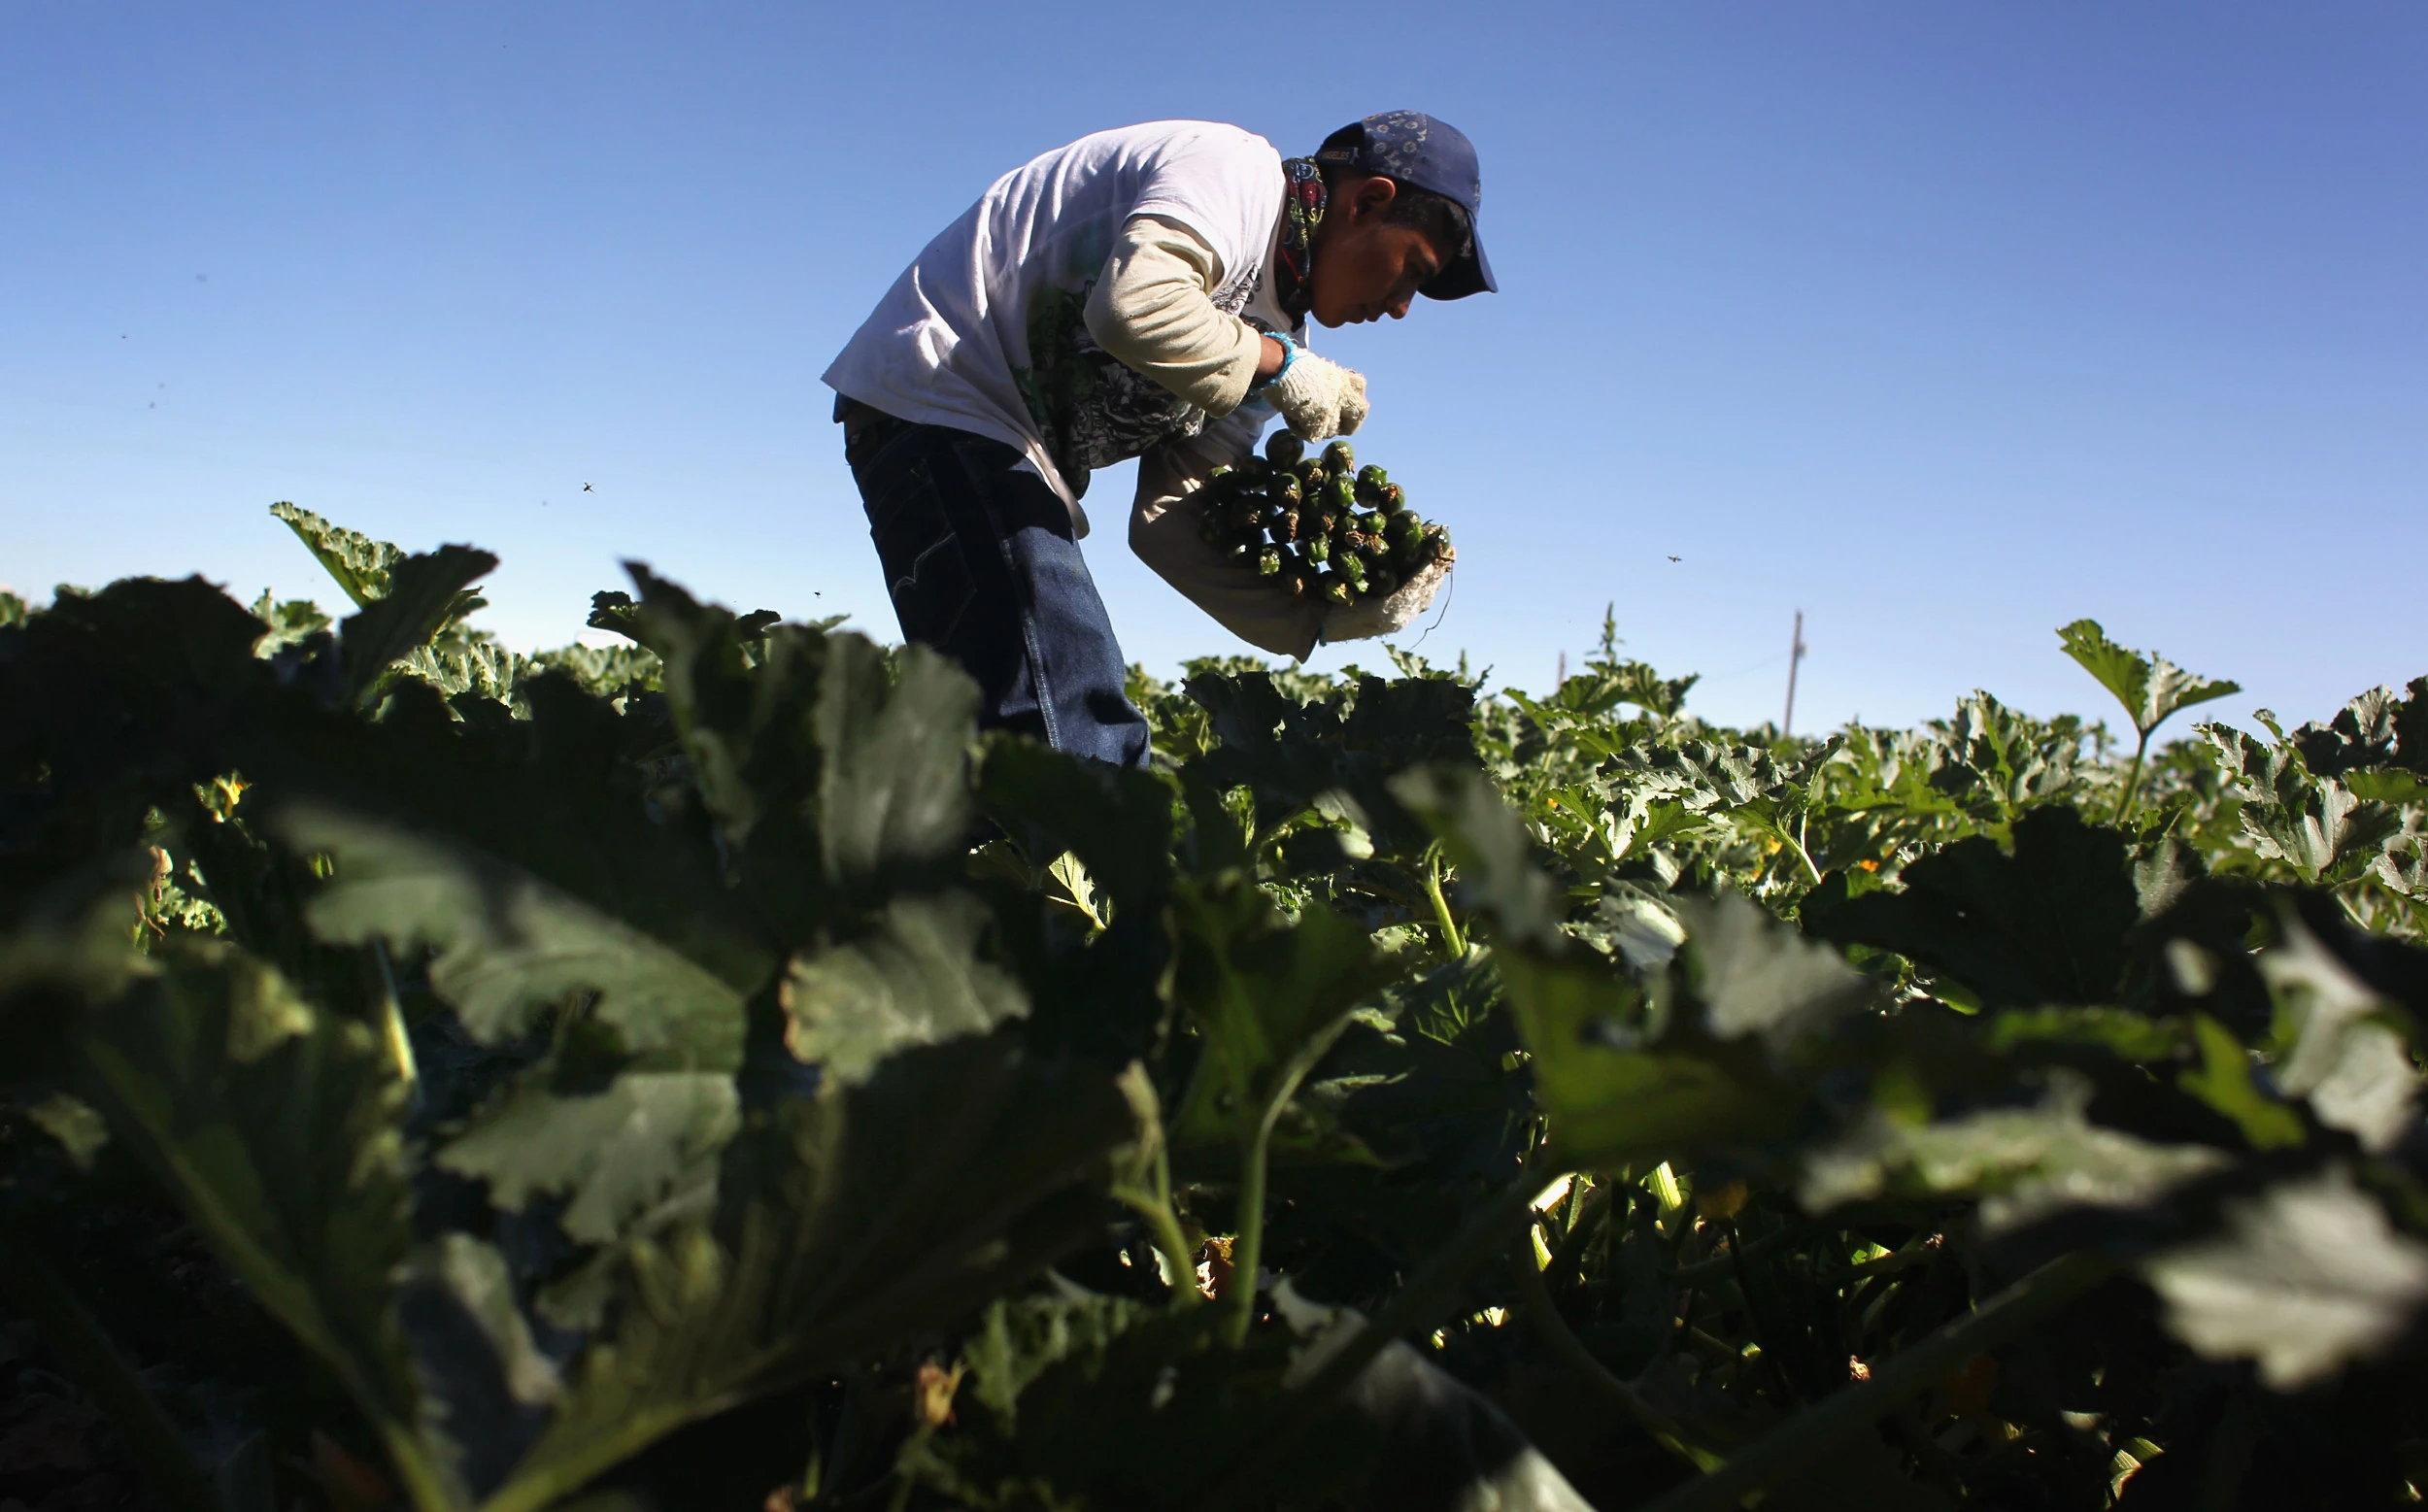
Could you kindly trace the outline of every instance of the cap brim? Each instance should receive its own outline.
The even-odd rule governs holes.
[[[1481,292],[1497,292],[1498,288],[1479,238],[1472,242],[1472,254],[1446,270],[1430,283],[1420,286],[1419,293],[1436,300],[1455,300]]]

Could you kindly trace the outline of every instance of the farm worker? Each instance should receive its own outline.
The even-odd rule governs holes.
[[[1312,157],[1284,159],[1265,139],[1229,124],[1168,120],[1090,135],[1007,174],[918,255],[825,374],[903,636],[959,659],[981,686],[983,725],[1031,733],[1061,749],[1126,765],[1146,762],[1149,729],[1126,695],[1125,658],[1076,542],[1090,529],[1081,503],[1094,469],[1141,458],[1129,538],[1140,558],[1227,627],[1265,651],[1303,658],[1317,643],[1395,631],[1420,612],[1442,577],[1439,565],[1384,601],[1330,605],[1224,561],[1199,535],[1193,495],[1215,467],[1243,459],[1274,415],[1307,442],[1354,432],[1369,412],[1365,378],[1307,351],[1307,328],[1404,317],[1415,294],[1450,300],[1497,287],[1474,230],[1481,190],[1475,151],[1462,133],[1419,112],[1372,116],[1329,136]]]

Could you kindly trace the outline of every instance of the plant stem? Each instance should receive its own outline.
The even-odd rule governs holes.
[[[403,1017],[390,960],[384,941],[375,937],[370,943],[376,968],[383,1016],[381,1027],[385,1049],[399,1078],[408,1088],[411,1109],[420,1111],[422,1101],[422,1092],[417,1060]]]
[[[1441,886],[1440,847],[1438,840],[1427,848],[1425,877],[1427,892],[1438,926],[1442,932],[1446,958],[1455,960],[1466,954],[1467,943],[1454,919]]]
[[[2110,825],[2120,825],[2130,811],[2137,793],[2146,750],[2151,731],[2140,730],[2136,753],[2131,763],[2126,785],[2110,822]]]
[[[1172,1272],[1175,1307],[1195,1306],[1204,1299],[1196,1287],[1193,1254],[1167,1197],[1160,1201],[1146,1200],[1144,1194],[1115,1193],[1145,1223],[1151,1242]]]
[[[1222,1340],[1233,1348],[1243,1343],[1255,1314],[1258,1270],[1260,1266],[1269,1148],[1272,1131],[1302,1082],[1349,1025],[1354,1014],[1345,1011],[1304,1041],[1279,1070],[1254,1128],[1243,1142],[1238,1203],[1238,1228],[1231,1251],[1232,1281],[1239,1301],[1232,1305],[1228,1292],[1224,1303],[1236,1308],[1223,1321]]]
[[[34,1324],[71,1378],[91,1397],[120,1437],[149,1490],[163,1505],[177,1512],[220,1512],[220,1502],[178,1432],[150,1393],[55,1271],[16,1232],[0,1233],[0,1294]]]
[[[1805,847],[1801,833],[1797,835],[1790,835],[1781,827],[1777,833],[1794,851],[1813,884],[1818,885],[1823,878]]]
[[[1196,1286],[1193,1250],[1173,1205],[1168,1148],[1158,1096],[1142,1063],[1133,1061],[1119,1080],[1140,1125],[1142,1153],[1148,1156],[1142,1172],[1131,1166],[1112,1186],[1112,1195],[1143,1220],[1156,1250],[1168,1270],[1174,1307],[1194,1307],[1204,1299]]]
[[[1690,1444],[1679,1426],[1596,1359],[1568,1326],[1554,1302],[1541,1273],[1534,1266],[1530,1256],[1520,1253],[1515,1262],[1523,1307],[1530,1323],[1564,1361],[1668,1451],[1686,1461],[1700,1471],[1710,1471],[1723,1462],[1723,1455]]]
[[[1220,1300],[1226,1312],[1219,1334],[1223,1343],[1235,1349],[1244,1343],[1256,1312],[1258,1271],[1260,1267],[1270,1133],[1274,1118],[1264,1118],[1243,1145],[1238,1198],[1238,1229],[1231,1246],[1230,1282]]]
[[[1725,1465],[1651,1503],[1641,1512],[1724,1512],[1809,1468],[1898,1405],[1939,1382],[1970,1359],[2008,1339],[2074,1299],[2112,1274],[2108,1260],[2079,1251],[2043,1265],[1968,1314],[1944,1326],[1914,1346],[1874,1366],[1870,1380],[1838,1393],[1785,1421],[1730,1457]]]

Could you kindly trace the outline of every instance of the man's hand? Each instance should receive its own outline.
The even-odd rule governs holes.
[[[1365,376],[1302,350],[1270,391],[1272,402],[1292,432],[1307,442],[1355,433],[1368,413]]]
[[[1448,579],[1456,554],[1446,553],[1412,575],[1405,584],[1386,597],[1334,606],[1325,616],[1321,639],[1326,644],[1394,633],[1406,627],[1428,608],[1441,585]]]

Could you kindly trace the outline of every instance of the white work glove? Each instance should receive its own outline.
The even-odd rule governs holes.
[[[1455,560],[1455,550],[1445,547],[1442,554],[1412,575],[1402,586],[1386,597],[1332,607],[1325,616],[1320,640],[1327,644],[1395,633],[1410,624],[1428,608],[1441,585],[1447,580]]]
[[[1294,434],[1308,442],[1355,433],[1369,412],[1365,376],[1302,350],[1290,360],[1288,367],[1266,395]]]

